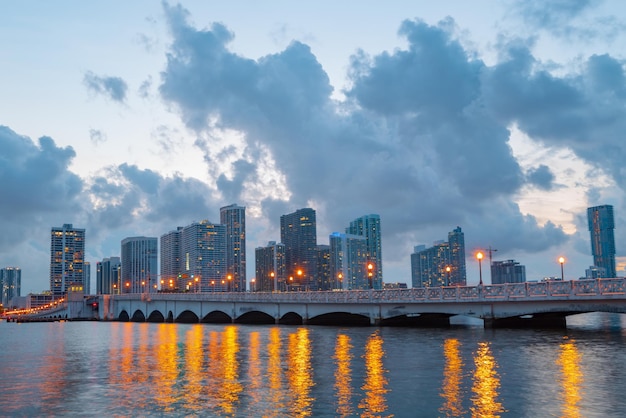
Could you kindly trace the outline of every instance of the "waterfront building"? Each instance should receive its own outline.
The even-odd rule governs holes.
[[[491,265],[491,278],[492,284],[518,283],[522,283],[526,282],[526,277],[525,266],[513,260],[508,260],[506,261],[494,261]]]
[[[108,257],[110,258],[105,258],[101,261],[96,263],[96,294],[120,294],[120,280],[121,262],[120,257]]]
[[[345,232],[352,235],[362,236],[366,239],[367,251],[367,258],[366,263],[373,265],[373,273],[370,279],[373,289],[382,289],[383,277],[382,250],[381,231],[380,216],[376,214],[371,214],[363,216],[352,221]]]
[[[1,269],[0,270],[0,304],[5,307],[14,306],[13,299],[21,297],[21,269],[17,267],[6,267]]]
[[[85,244],[85,229],[74,228],[72,224],[65,224],[61,227],[51,227],[50,289],[53,295],[58,296],[65,295],[71,285],[85,286],[85,264],[84,260]]]
[[[368,249],[366,236],[356,235],[334,232],[329,236],[330,248],[330,276],[332,279],[334,289],[350,290],[367,289],[372,288],[373,283],[368,276],[367,268],[368,258]]]
[[[612,205],[604,205],[600,206],[587,208],[588,225],[591,238],[591,246],[594,263],[594,265],[600,269],[600,277],[611,278],[616,277],[615,247],[614,232],[614,217]]]
[[[180,244],[181,252],[181,274],[186,290],[193,291],[208,292],[229,291],[232,286],[232,273],[227,272],[226,245],[226,226],[221,224],[213,224],[207,220],[203,220],[184,227],[182,231]]]
[[[333,284],[331,280],[330,267],[330,245],[318,244],[316,248],[317,260],[316,258],[317,270],[318,286],[318,290],[329,290],[333,289]]]
[[[182,276],[182,265],[181,240],[183,227],[177,227],[177,229],[164,234],[160,238],[160,284],[162,290],[175,291],[179,291],[185,288],[185,280]]]
[[[464,234],[459,226],[449,233],[448,234],[449,253],[450,261],[449,266],[450,268],[448,285],[455,285],[466,286],[466,266],[465,251]]]
[[[245,207],[234,204],[220,208],[220,223],[226,227],[226,270],[228,274],[232,275],[232,282],[231,291],[238,291],[242,292],[246,290],[246,245],[245,222]]]
[[[84,266],[83,273],[84,271],[83,286],[83,293],[86,294],[91,294],[91,266],[90,262],[86,261],[84,262]]]
[[[280,219],[281,237],[281,241],[285,246],[286,270],[287,276],[292,278],[289,282],[290,289],[297,290],[317,290],[319,286],[317,274],[317,242],[316,213],[314,209],[308,208],[303,208],[289,214],[282,215]]]
[[[158,246],[157,237],[129,237],[122,240],[121,245],[121,275],[122,293],[143,293],[156,292],[158,287],[158,273],[157,266]]]
[[[589,268],[585,270],[585,279],[595,279],[602,278],[603,276],[604,269],[603,268],[599,268],[596,266],[590,266]]]
[[[271,240],[266,247],[257,247],[255,250],[255,272],[256,276],[254,289],[250,290],[267,292],[282,291],[286,291],[286,275],[285,252],[285,245]]]
[[[411,265],[412,287],[462,286],[466,286],[466,274],[465,253],[464,234],[459,226],[448,234],[448,242],[442,241],[435,242],[432,247],[427,248],[423,245],[414,247],[414,252],[411,256]]]

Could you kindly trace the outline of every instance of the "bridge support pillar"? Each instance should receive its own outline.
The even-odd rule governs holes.
[[[545,328],[566,328],[566,320],[565,316],[549,315],[538,315],[530,317],[490,318],[484,318],[484,328],[488,329],[501,328],[534,328],[538,329]]]

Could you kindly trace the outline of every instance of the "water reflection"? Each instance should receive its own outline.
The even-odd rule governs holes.
[[[188,408],[198,411],[202,409],[202,404],[201,400],[203,399],[202,382],[204,376],[203,357],[203,328],[200,326],[193,326],[186,332],[185,339],[184,364],[184,380],[183,389],[181,394]]]
[[[475,395],[472,399],[473,406],[471,409],[473,417],[498,417],[500,412],[504,412],[503,406],[498,400],[498,391],[500,387],[500,380],[496,370],[497,364],[491,352],[489,343],[485,342],[480,342],[474,357],[475,366],[473,391]]]
[[[289,334],[289,345],[287,359],[288,366],[287,375],[289,383],[289,387],[293,398],[291,408],[293,416],[310,416],[312,413],[312,403],[314,399],[310,396],[310,392],[313,385],[311,362],[311,343],[309,337],[309,330],[306,328],[299,328],[296,333]]]
[[[279,416],[284,407],[284,402],[282,390],[283,383],[282,380],[281,355],[281,330],[276,327],[270,328],[269,337],[269,342],[267,347],[268,353],[268,360],[267,373],[269,384],[269,401],[274,407],[270,414],[262,416]]]
[[[159,370],[155,377],[155,383],[154,387],[157,394],[156,401],[160,405],[164,412],[173,412],[172,404],[176,401],[176,393],[174,387],[178,376],[177,359],[177,335],[176,328],[168,325],[159,325],[157,333],[158,344],[155,351],[156,359],[156,364]]]
[[[352,346],[350,341],[350,337],[344,334],[339,334],[336,339],[334,360],[336,364],[335,375],[335,387],[337,399],[337,407],[336,412],[338,416],[346,417],[354,414],[351,404],[352,393],[351,380],[351,366],[352,356],[351,352]]]
[[[366,377],[365,382],[362,388],[365,392],[365,397],[359,404],[359,408],[363,410],[361,414],[362,417],[377,417],[387,411],[386,394],[388,391],[387,387],[386,370],[384,369],[383,360],[385,353],[383,349],[383,340],[378,330],[368,338],[366,345],[364,357],[365,361]]]
[[[445,359],[444,378],[440,396],[444,398],[445,402],[439,410],[447,417],[456,417],[463,416],[464,412],[462,408],[462,400],[461,387],[463,363],[459,352],[460,342],[456,339],[445,339],[443,350]]]
[[[239,351],[238,334],[238,327],[231,325],[226,327],[222,334],[223,338],[220,351],[221,357],[220,367],[221,371],[220,400],[220,406],[223,413],[229,415],[233,415],[236,411],[237,404],[239,400],[239,396],[243,389],[239,379],[239,364],[237,359],[237,355]]]
[[[564,417],[581,417],[579,403],[582,398],[581,391],[583,380],[583,374],[579,366],[581,357],[576,346],[574,341],[569,341],[560,345],[560,354],[556,362],[561,368],[562,376],[561,380],[563,401],[564,401],[562,415]]]

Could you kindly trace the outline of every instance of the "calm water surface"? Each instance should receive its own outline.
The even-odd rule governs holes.
[[[481,325],[464,324],[445,329],[418,329],[164,324],[101,322],[72,322],[26,324],[0,322],[0,416],[222,416],[245,417],[337,416],[454,417],[626,417],[626,316],[606,314],[588,314],[569,318],[567,330],[484,330]]]

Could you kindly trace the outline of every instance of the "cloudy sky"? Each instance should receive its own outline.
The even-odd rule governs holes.
[[[87,229],[87,261],[120,255],[120,241],[127,236],[159,236],[177,227],[204,219],[219,223],[219,207],[233,203],[247,206],[248,277],[254,277],[254,248],[279,239],[279,216],[307,206],[317,210],[318,243],[328,243],[328,233],[344,230],[351,220],[371,212],[382,216],[384,280],[410,283],[410,255],[414,246],[443,239],[458,225],[466,234],[468,283],[478,283],[478,266],[472,255],[477,248],[495,247],[494,260],[514,259],[526,265],[528,280],[561,275],[557,257],[566,256],[565,278],[578,278],[592,262],[586,218],[586,207],[612,203],[616,218],[616,243],[621,275],[626,263],[626,8],[620,0],[496,1],[327,1],[305,2],[185,1],[181,3],[145,1],[32,1],[0,3],[0,265],[22,267],[22,294],[49,289],[49,228],[67,223]]]

